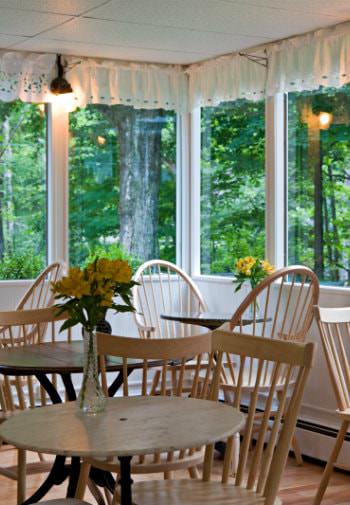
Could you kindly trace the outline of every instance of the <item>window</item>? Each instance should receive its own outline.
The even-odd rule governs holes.
[[[0,102],[0,192],[0,279],[30,279],[36,277],[46,264],[47,239],[46,184],[46,115],[44,106],[17,101],[9,103]]]
[[[217,107],[207,107],[202,109],[201,118],[201,274],[229,274],[238,258],[247,255],[265,256],[265,131],[265,105],[264,101],[250,102],[243,99],[223,104]]]
[[[350,212],[349,208],[350,194],[350,86],[337,89],[326,89],[315,92],[289,93],[288,99],[288,264],[305,264],[315,270],[321,282],[342,286],[350,284]]]
[[[69,251],[71,264],[79,265],[95,254],[105,254],[118,255],[126,253],[133,260],[134,265],[148,259],[159,257],[174,262],[176,249],[175,220],[176,214],[176,117],[174,113],[158,110],[138,110],[129,106],[117,105],[113,106],[89,105],[70,114],[69,189]]]

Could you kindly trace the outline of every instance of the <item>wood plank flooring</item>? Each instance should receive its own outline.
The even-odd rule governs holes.
[[[322,467],[305,462],[303,467],[296,466],[294,458],[289,460],[281,483],[279,495],[282,500],[284,505],[311,505],[322,473]],[[350,476],[335,471],[326,495],[322,505],[330,505],[345,504],[350,505]],[[4,477],[0,476],[0,505],[16,505],[16,483]],[[4,446],[0,451],[0,466],[6,466],[16,464],[16,452],[11,448]],[[28,495],[35,491],[43,479],[43,474],[39,475],[32,475],[27,477],[27,485]],[[65,496],[65,489],[63,487],[55,487],[46,499],[60,498]],[[219,476],[221,469],[221,461],[215,461],[215,471]],[[37,461],[37,456],[31,453],[29,457],[31,461]],[[86,500],[94,503],[93,499],[87,493]],[[177,475],[181,476],[180,471]]]

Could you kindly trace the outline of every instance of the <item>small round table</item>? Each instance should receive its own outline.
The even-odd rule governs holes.
[[[0,427],[0,437],[21,449],[72,457],[118,457],[120,464],[121,505],[132,505],[130,463],[132,456],[185,449],[191,447],[198,447],[212,443],[221,438],[226,438],[242,429],[245,422],[244,414],[230,406],[217,402],[190,398],[153,396],[147,397],[125,397],[108,399],[105,412],[94,416],[84,415],[78,412],[73,402],[24,411],[6,421]],[[70,476],[76,483],[78,476]]]
[[[57,404],[63,401],[55,386],[50,378],[51,374],[56,374],[60,376],[64,385],[68,401],[76,401],[76,393],[72,381],[71,374],[83,372],[84,353],[83,341],[73,341],[71,342],[61,342],[36,344],[9,348],[0,349],[0,374],[14,376],[35,376],[48,394],[53,404]],[[65,456],[57,455],[48,475],[40,487],[35,491],[33,495],[24,502],[25,505],[35,503],[43,498],[54,485],[60,484],[76,472],[73,467],[79,467],[79,460],[73,458],[71,466],[67,466]],[[108,357],[106,364],[107,371],[114,371],[118,373],[108,389],[109,396],[113,397],[123,383],[124,379],[122,359],[117,357]],[[90,476],[98,486],[114,487],[114,480],[110,474],[101,470],[92,468]],[[127,376],[135,369],[143,368],[143,360],[128,359]],[[151,361],[148,366],[157,366],[163,363],[159,361]],[[72,495],[72,486],[68,486],[68,494]]]
[[[202,326],[207,328],[211,330],[215,330],[232,319],[232,313],[199,312],[174,312],[170,314],[160,314],[161,319],[179,322],[187,324]],[[247,326],[252,324],[253,320],[248,318],[242,319],[241,326]],[[259,323],[264,322],[264,318],[259,318],[254,322]]]

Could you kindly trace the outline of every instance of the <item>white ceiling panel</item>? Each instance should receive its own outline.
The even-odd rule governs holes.
[[[241,47],[252,46],[270,40],[265,37],[239,35],[233,35],[224,33],[199,31],[150,25],[97,20],[85,18],[77,18],[66,24],[51,30],[45,34],[45,38],[51,38],[65,40],[85,42],[96,42],[102,44],[153,49],[171,50],[197,52],[206,54],[208,50],[212,53],[221,53],[236,50]]]
[[[228,2],[254,5],[271,7],[277,9],[303,12],[326,14],[332,17],[341,18],[344,20],[349,19],[350,15],[350,0],[224,0]]]
[[[0,33],[5,34],[23,36],[31,36],[65,22],[71,18],[67,16],[55,14],[40,13],[31,11],[27,11],[20,14],[17,10],[1,8],[0,13]]]
[[[203,55],[195,52],[167,51],[138,48],[113,46],[88,42],[84,43],[78,42],[61,41],[33,38],[35,39],[27,39],[22,43],[16,47],[16,49],[30,51],[59,53],[91,57],[117,59],[118,60],[143,61],[176,64],[184,64],[203,59]]]
[[[239,50],[244,50],[261,44],[328,26],[350,19],[350,0],[0,0],[0,46],[37,51],[58,52],[110,58],[186,64]]]
[[[282,5],[286,2],[267,0],[258,0],[254,6],[254,0],[246,2],[232,2],[225,0],[153,0],[149,3],[142,0],[113,0],[101,8],[93,9],[87,16],[90,17],[136,23],[202,30],[239,35],[254,35],[275,38],[287,36],[309,30],[315,27],[327,26],[334,21],[334,17],[324,13],[313,12],[306,10],[300,17],[300,11],[291,8],[286,21],[286,10],[263,6],[264,1]],[[305,5],[308,1],[296,0]],[[294,2],[290,2],[291,7]]]
[[[0,34],[0,48],[7,48],[24,41],[25,41],[29,40],[25,37],[15,36],[10,35],[6,35]]]
[[[40,12],[56,13],[70,15],[78,15],[100,5],[106,4],[106,0],[0,0],[0,7],[6,7],[15,9],[32,10]]]

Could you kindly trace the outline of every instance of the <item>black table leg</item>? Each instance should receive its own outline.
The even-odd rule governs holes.
[[[124,381],[124,376],[123,371],[120,371],[115,379],[109,387],[108,390],[108,395],[109,397],[113,397],[118,390],[119,390],[122,385]],[[128,376],[132,373],[133,369],[129,368],[127,370],[127,376]]]
[[[68,400],[70,401],[74,401],[77,399],[76,392],[74,388],[71,376],[71,374],[67,373],[60,374],[64,385]]]
[[[120,464],[120,479],[118,482],[121,488],[121,505],[132,505],[132,493],[131,486],[133,482],[131,478],[131,471],[130,464],[132,457],[130,456],[121,456],[118,457]]]
[[[52,382],[48,379],[47,375],[42,373],[38,373],[37,372],[36,377],[49,396],[53,404],[62,403],[62,400],[55,387]]]
[[[24,501],[22,505],[28,505],[39,502],[50,490],[54,485],[58,485],[62,484],[69,474],[69,468],[65,464],[66,456],[56,456],[55,460],[49,474],[43,483],[35,493],[31,497]]]
[[[67,498],[73,498],[75,495],[79,478],[80,472],[80,466],[81,466],[79,457],[72,457],[71,459],[71,463],[69,475],[69,482],[67,492]]]

